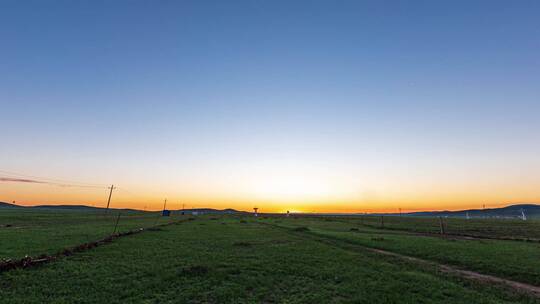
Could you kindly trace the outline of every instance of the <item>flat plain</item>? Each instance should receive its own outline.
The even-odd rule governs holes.
[[[540,225],[538,221],[452,220],[448,227],[461,225],[457,234],[437,235],[437,218],[399,218],[385,219],[384,227],[377,226],[377,217],[300,217],[236,215],[218,215],[158,217],[158,213],[133,213],[121,215],[116,232],[145,228],[143,232],[118,238],[94,248],[71,254],[42,265],[0,272],[0,296],[2,303],[319,303],[539,303],[539,297],[534,291],[462,276],[457,273],[442,270],[441,266],[470,271],[535,287],[540,285],[540,245],[537,241],[507,240],[508,236],[531,239]],[[118,215],[76,211],[28,211],[10,210],[0,212],[0,259],[7,260],[56,253],[73,246],[105,237],[114,231]],[[513,232],[504,233],[504,224]],[[516,225],[526,227],[517,230]]]

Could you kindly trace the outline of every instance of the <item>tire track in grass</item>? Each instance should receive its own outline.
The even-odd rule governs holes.
[[[71,247],[65,248],[56,253],[51,255],[45,254],[38,255],[37,257],[25,256],[24,258],[13,260],[8,260],[0,261],[0,273],[15,269],[23,269],[42,265],[71,255],[89,250],[102,245],[110,243],[117,239],[128,236],[141,233],[145,231],[152,231],[157,229],[157,228],[181,223],[190,220],[189,218],[181,220],[157,225],[155,225],[150,227],[137,229],[113,234],[109,235],[104,238],[94,241],[88,242]]]
[[[434,267],[443,273],[457,276],[466,279],[475,281],[486,284],[494,284],[506,287],[514,291],[540,298],[540,286],[533,285],[491,275],[484,274],[473,271],[461,269],[451,266],[433,261],[397,253],[385,250],[374,248],[362,245],[312,232],[308,229],[291,228],[274,224],[257,222],[261,224],[284,230],[297,235],[309,236],[310,238],[323,243],[343,249],[351,251],[355,251],[357,247],[374,253],[404,260],[418,265]]]

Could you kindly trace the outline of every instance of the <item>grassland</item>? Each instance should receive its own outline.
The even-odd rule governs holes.
[[[118,212],[112,210],[107,213],[101,211],[97,212],[64,210],[33,210],[7,209],[0,210],[0,259],[15,259],[24,257],[25,255],[34,256],[41,254],[53,254],[64,248],[100,239],[113,233],[115,229]],[[158,217],[156,213],[122,212],[115,231],[120,232],[152,226],[158,223],[162,223],[174,220],[174,217]]]
[[[413,234],[403,231],[380,229],[358,225],[361,221],[357,220],[340,221],[342,219],[320,219],[302,218],[284,221],[280,219],[269,219],[264,220],[277,226],[292,228],[299,227],[309,227],[308,233],[373,248],[382,249],[409,256],[416,257],[498,276],[540,286],[540,243],[532,242],[486,239],[474,239],[449,236],[445,237]],[[401,219],[402,225],[406,224],[407,219]],[[411,219],[411,225],[418,219]],[[491,229],[488,225],[485,229]]]
[[[0,298],[3,303],[270,303],[537,303],[538,299],[498,286],[481,283],[442,273],[436,268],[371,252],[366,247],[378,248],[502,276],[536,284],[538,276],[538,248],[536,243],[492,240],[452,240],[360,225],[355,220],[303,218],[261,218],[229,216],[202,216],[190,221],[186,221],[118,239],[111,243],[37,267],[0,272]],[[22,214],[14,212],[1,214],[2,220],[13,223],[11,227],[0,228],[0,252],[8,252],[14,257],[41,250],[52,252],[111,232],[111,221],[97,215],[66,212],[59,216],[48,214]],[[155,215],[134,214],[126,217],[121,229],[130,229],[143,225],[152,225],[156,219]],[[518,264],[518,260],[532,254],[532,266],[512,269]],[[38,231],[41,227],[59,237],[46,245],[47,235]],[[474,264],[493,249],[496,253],[483,262],[482,267],[474,268]],[[18,237],[26,240],[13,244],[4,241]],[[34,216],[36,221],[26,222]],[[515,246],[525,246],[516,251]],[[173,217],[163,221],[179,219]],[[515,261],[507,255],[515,256]]]
[[[527,240],[540,240],[540,220],[537,219],[525,221],[517,219],[503,219],[477,218],[469,220],[458,218],[442,218],[446,234],[488,238]],[[381,216],[363,216],[359,217],[342,217],[338,220],[353,224],[376,228],[383,228],[389,230],[396,230],[425,233],[432,233],[436,234],[440,233],[440,219],[433,217],[411,217],[385,216],[381,223]]]

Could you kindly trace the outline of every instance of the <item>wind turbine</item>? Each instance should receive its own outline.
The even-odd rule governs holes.
[[[522,217],[521,215],[522,220],[526,221],[526,216],[522,207],[521,211]]]

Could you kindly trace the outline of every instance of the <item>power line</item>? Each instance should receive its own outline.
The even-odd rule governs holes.
[[[99,189],[108,188],[106,184],[85,183],[69,180],[65,180],[45,177],[25,174],[8,171],[4,170],[0,170],[0,172],[8,176],[4,177],[0,177],[5,180],[3,181],[14,182],[36,183],[53,185],[63,187],[69,187],[92,188],[101,188]],[[26,178],[21,180],[21,177]]]
[[[130,191],[125,188],[120,187],[116,186],[115,185],[115,190],[119,190],[125,192],[125,193],[130,195],[134,197],[140,197],[140,195],[138,195]]]
[[[111,202],[112,194],[113,190],[119,190],[133,197],[139,198],[142,195],[138,195],[126,189],[121,187],[102,184],[92,183],[85,183],[71,180],[59,179],[33,175],[4,170],[0,170],[0,180],[0,184],[6,182],[49,185],[61,187],[88,188],[101,189],[105,189],[109,190],[107,202],[106,213],[109,209]]]
[[[60,183],[34,179],[25,179],[18,177],[12,177],[0,176],[0,182],[8,182],[38,184],[51,185],[61,187],[72,188],[70,187],[83,188],[104,189],[107,187],[100,186],[80,185],[74,184]]]
[[[93,186],[107,187],[109,185],[103,184],[93,183],[89,183],[62,179],[52,178],[40,176],[25,174],[9,171],[4,170],[0,170],[0,173],[2,173],[10,175],[19,176],[38,179],[48,181],[55,183],[63,183],[80,185]]]

